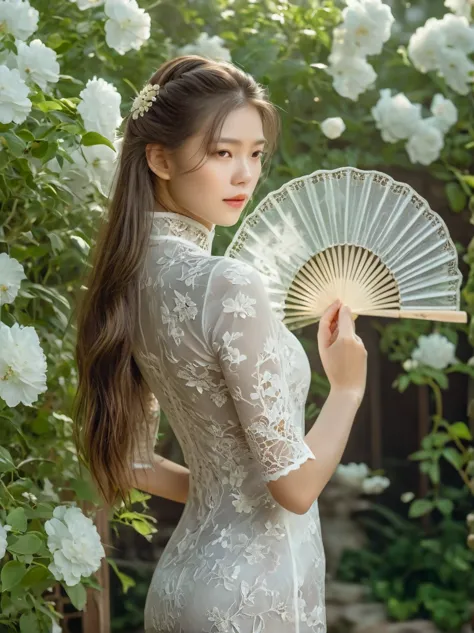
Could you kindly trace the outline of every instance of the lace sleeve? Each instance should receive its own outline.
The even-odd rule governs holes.
[[[305,442],[300,420],[290,394],[282,363],[281,348],[279,344],[279,333],[281,325],[272,313],[268,296],[259,273],[248,265],[224,258],[212,277],[209,290],[211,299],[207,304],[212,325],[209,329],[212,347],[217,356],[251,451],[260,464],[264,481],[273,481],[302,465],[308,459],[315,459],[314,455]]]

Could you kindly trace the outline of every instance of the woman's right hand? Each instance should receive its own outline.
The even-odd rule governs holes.
[[[365,391],[367,372],[367,351],[360,337],[356,335],[354,323],[350,307],[341,305],[341,301],[335,301],[325,312],[320,320],[318,334],[318,345],[321,360],[331,386],[331,390],[354,394],[361,401]]]

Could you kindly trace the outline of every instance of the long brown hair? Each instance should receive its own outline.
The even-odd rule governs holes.
[[[193,55],[176,57],[163,64],[147,83],[160,84],[160,92],[149,111],[135,119],[130,115],[126,118],[121,150],[108,207],[108,215],[99,228],[90,271],[85,284],[86,291],[78,301],[76,360],[78,367],[78,387],[74,403],[74,437],[79,455],[84,460],[104,501],[111,505],[120,500],[128,502],[132,485],[131,456],[136,448],[140,425],[146,423],[153,397],[140,372],[133,353],[135,333],[139,316],[138,307],[139,279],[145,260],[152,219],[151,211],[155,207],[156,175],[147,167],[146,150],[147,143],[158,143],[170,150],[177,149],[191,136],[205,129],[205,151],[207,155],[228,114],[235,109],[250,104],[258,108],[268,145],[267,159],[274,151],[280,127],[277,110],[268,100],[265,88],[250,75],[228,62],[217,62]]]

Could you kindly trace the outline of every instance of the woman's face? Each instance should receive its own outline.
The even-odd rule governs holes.
[[[213,225],[232,226],[237,222],[258,182],[262,167],[262,154],[265,142],[261,117],[257,109],[253,106],[247,105],[230,113],[225,120],[218,141],[199,169],[187,174],[182,173],[195,166],[203,159],[203,133],[190,138],[176,152],[155,154],[147,149],[148,165],[159,177],[157,181],[157,195],[163,206],[169,210],[184,214],[197,220],[211,230]],[[246,199],[238,206],[229,205],[225,200],[241,194],[247,195]]]

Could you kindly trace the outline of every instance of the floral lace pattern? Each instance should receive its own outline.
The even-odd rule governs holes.
[[[325,565],[317,501],[305,515],[292,514],[275,502],[266,485],[315,457],[304,441],[304,410],[310,382],[310,365],[301,344],[273,313],[261,278],[254,268],[231,258],[210,256],[214,232],[185,217],[167,212],[156,212],[140,289],[140,325],[135,348],[137,362],[166,416],[180,445],[191,473],[189,495],[181,518],[156,567],[145,604],[145,633],[325,633],[324,585]],[[134,467],[146,467],[146,463],[134,458]]]

